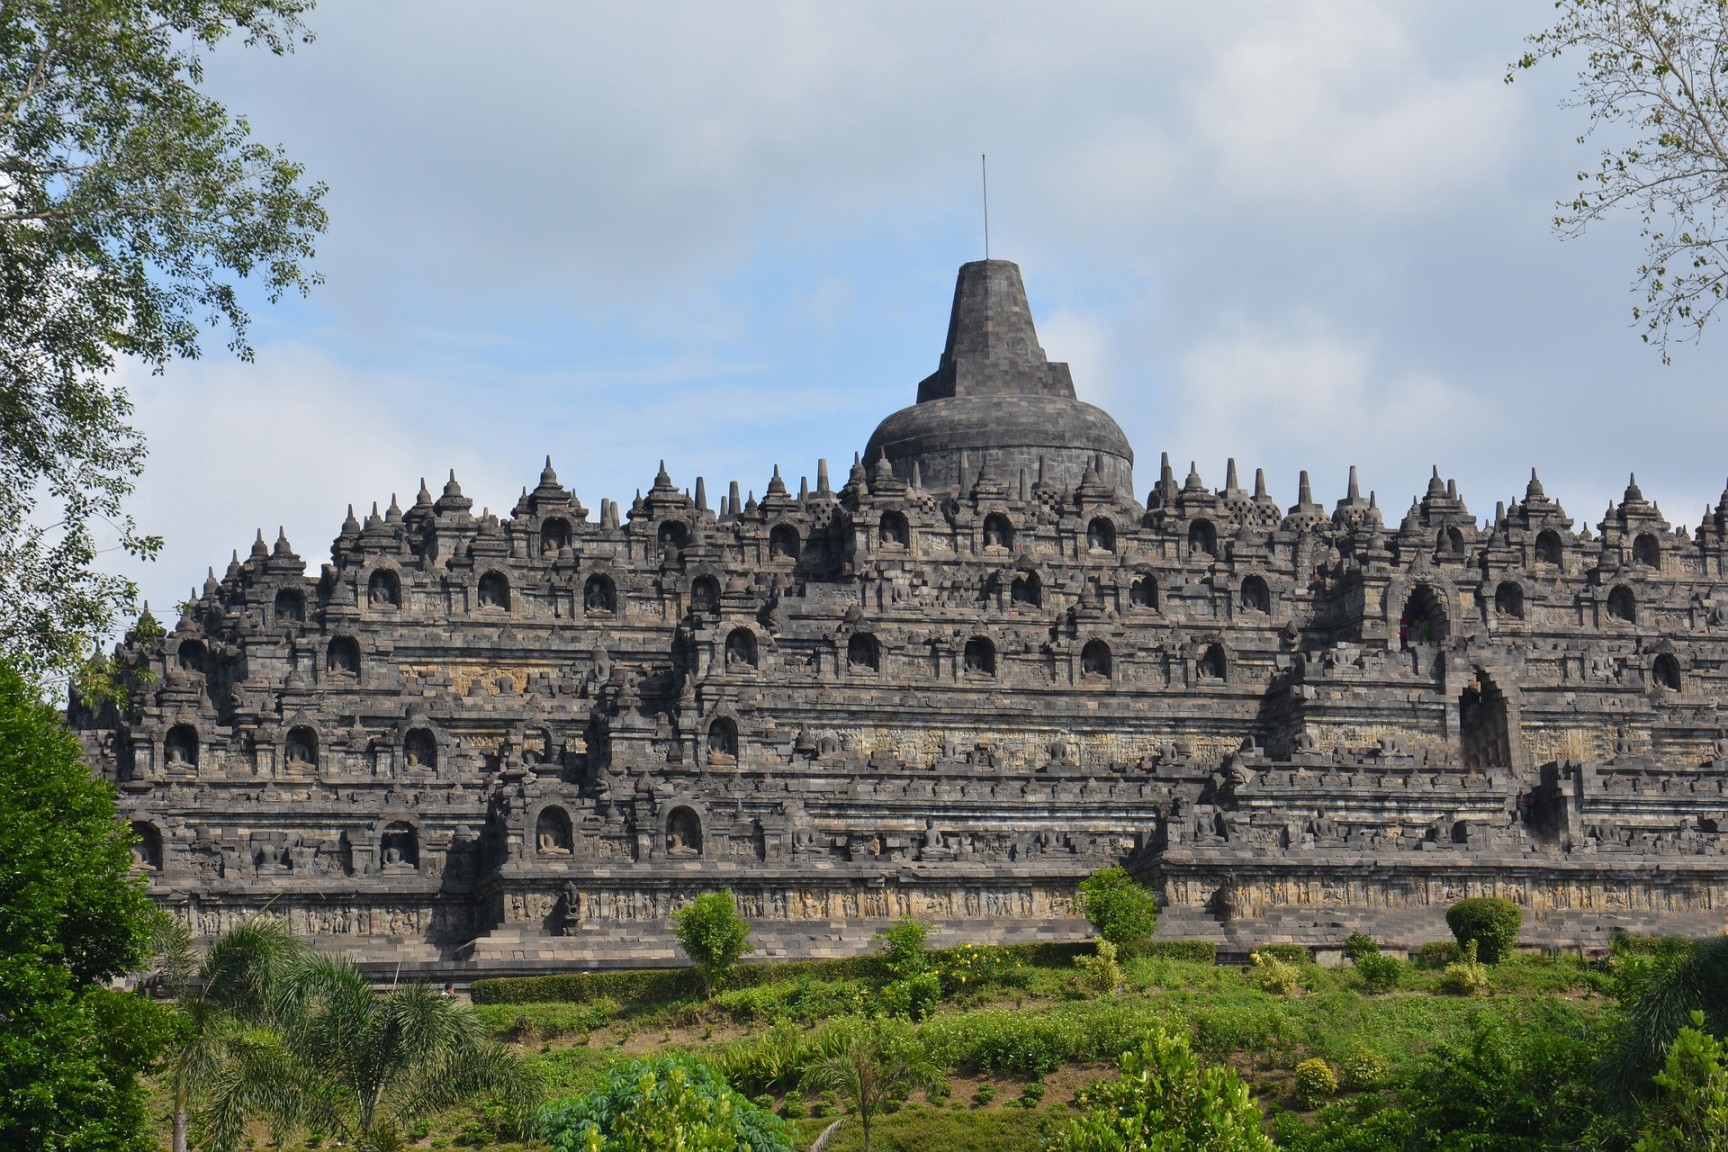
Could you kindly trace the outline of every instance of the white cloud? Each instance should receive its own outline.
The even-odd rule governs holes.
[[[1517,105],[1501,82],[1501,69],[1477,60],[1446,75],[1435,75],[1413,41],[1409,16],[1371,0],[1337,0],[1279,7],[1276,15],[1249,23],[1191,95],[1197,143],[1217,156],[1220,185],[1232,192],[1257,198],[1327,200],[1383,210],[1416,211],[1491,174],[1515,137]]]

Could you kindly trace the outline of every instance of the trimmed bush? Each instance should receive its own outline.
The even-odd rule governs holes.
[[[1386,956],[1376,952],[1356,958],[1355,966],[1363,981],[1366,990],[1373,994],[1391,991],[1398,986],[1405,965],[1394,957]]]
[[[1329,1065],[1321,1058],[1311,1058],[1298,1063],[1295,1072],[1295,1097],[1304,1108],[1311,1108],[1336,1094],[1338,1087],[1338,1081]]]
[[[1475,897],[1461,900],[1451,905],[1446,912],[1447,923],[1461,947],[1467,947],[1470,942],[1477,942],[1477,960],[1486,964],[1496,963],[1511,952],[1522,924],[1523,911],[1517,904],[1499,897]]]
[[[1391,1076],[1390,1068],[1385,1058],[1375,1051],[1368,1049],[1357,1049],[1340,1061],[1338,1068],[1338,1079],[1341,1087],[1350,1091],[1369,1091],[1380,1088],[1387,1084]]]
[[[1155,896],[1119,866],[1111,866],[1088,877],[1079,884],[1080,908],[1100,937],[1118,946],[1144,940],[1150,935],[1156,923],[1157,909]]]

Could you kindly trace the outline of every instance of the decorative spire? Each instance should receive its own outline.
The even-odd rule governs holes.
[[[1190,471],[1183,486],[1183,492],[1188,493],[1201,493],[1205,491],[1205,487],[1201,477],[1197,470],[1197,465],[1196,461],[1191,461]]]
[[[1236,459],[1230,456],[1227,460],[1227,466],[1225,486],[1225,491],[1233,493],[1239,489]]]
[[[1353,464],[1349,466],[1347,493],[1346,499],[1349,503],[1354,504],[1360,501],[1360,497],[1357,466]]]
[[[1309,474],[1305,469],[1299,472],[1299,487],[1298,504],[1304,506],[1313,504]]]
[[[826,458],[819,458],[817,464],[817,495],[828,498],[832,493],[828,469],[828,464]]]
[[[707,497],[705,483],[705,479],[701,476],[697,476],[695,483],[695,492],[694,499],[695,507],[698,512],[704,512],[708,511]]]
[[[1264,468],[1256,468],[1255,487],[1253,496],[1256,501],[1260,501],[1270,497],[1266,485]]]
[[[1526,501],[1538,501],[1546,499],[1545,492],[1537,474],[1536,468],[1532,467],[1530,480],[1526,488],[1525,497]]]
[[[1437,465],[1435,465],[1425,494],[1429,498],[1442,498],[1445,494],[1445,486],[1439,474]]]
[[[1630,474],[1629,483],[1625,491],[1623,499],[1623,503],[1642,503],[1644,499],[1643,495],[1636,481],[1635,474]]]
[[[1018,267],[1009,261],[987,260],[964,264],[959,271],[945,348],[936,371],[919,384],[918,403],[959,396],[992,395],[1045,395],[1075,398],[1068,365],[1050,363],[1038,341]]]

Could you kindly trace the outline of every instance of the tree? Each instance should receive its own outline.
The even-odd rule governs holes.
[[[1646,253],[1634,281],[1645,297],[1633,316],[1644,324],[1643,340],[1657,344],[1666,363],[1671,339],[1696,339],[1722,301],[1728,286],[1728,236],[1721,231],[1728,200],[1728,90],[1723,60],[1728,56],[1728,6],[1717,0],[1557,0],[1554,25],[1527,38],[1529,49],[1508,69],[1507,80],[1544,60],[1573,52],[1581,57],[1579,80],[1566,106],[1587,110],[1588,126],[1579,143],[1604,127],[1614,133],[1615,143],[1603,149],[1595,169],[1578,172],[1578,194],[1559,204],[1554,226],[1564,238],[1581,235],[1589,225],[1623,209],[1639,214]]]
[[[301,166],[251,138],[249,124],[200,91],[205,56],[231,35],[280,55],[307,37],[300,20],[313,0],[14,0],[0,5],[0,649],[32,678],[75,665],[135,594],[130,581],[93,571],[96,525],[113,526],[127,551],[151,556],[161,541],[140,535],[122,507],[145,457],[143,440],[128,422],[132,405],[112,372],[123,357],[161,371],[171,359],[197,356],[205,323],[223,326],[231,349],[245,360],[252,355],[238,281],[252,278],[273,302],[288,290],[307,291],[319,278],[304,267],[325,224],[322,185],[305,186]]]
[[[805,1084],[814,1090],[835,1090],[850,1102],[861,1123],[864,1152],[871,1148],[871,1122],[885,1103],[902,1099],[914,1088],[933,1089],[945,1081],[941,1071],[909,1025],[893,1018],[847,1018],[825,1034],[819,1042],[823,1056],[805,1072]]]
[[[231,1105],[231,1120],[242,1123],[246,1113],[255,1110],[279,1116],[293,1116],[297,1105],[292,1060],[269,1029],[289,982],[306,957],[305,945],[277,919],[256,916],[239,923],[217,938],[200,958],[193,949],[189,931],[181,920],[164,918],[158,935],[156,976],[180,1015],[179,1027],[165,1063],[164,1079],[173,1101],[172,1152],[187,1152],[189,1117],[194,1101],[217,1097]],[[220,1132],[217,1139],[237,1137],[237,1133]]]
[[[1119,1061],[1120,1078],[1091,1085],[1075,1097],[1087,1114],[1056,1135],[1050,1146],[1058,1152],[1271,1152],[1275,1148],[1261,1126],[1261,1114],[1235,1070],[1221,1067],[1200,1068],[1185,1036],[1174,1036],[1156,1028],[1137,1049],[1123,1053]]]
[[[1621,949],[1615,960],[1615,994],[1620,1003],[1617,1032],[1608,1063],[1610,1078],[1621,1091],[1640,1090],[1655,1072],[1661,1070],[1672,1042],[1697,1012],[1702,1014],[1703,1028],[1716,1036],[1728,1034],[1728,936],[1664,943],[1654,955],[1641,955]]]
[[[1111,866],[1088,877],[1079,884],[1081,910],[1099,935],[1118,947],[1137,942],[1149,936],[1156,924],[1157,909],[1155,896],[1119,866]]]
[[[473,1008],[422,984],[398,985],[379,996],[359,968],[344,960],[320,957],[295,966],[275,999],[276,1029],[260,1029],[242,1037],[229,1074],[212,1087],[204,1114],[210,1147],[223,1151],[237,1146],[248,1117],[260,1113],[284,1129],[309,1125],[347,1135],[362,1150],[394,1146],[404,1126],[430,1111],[487,1091],[501,1094],[516,1114],[526,1120],[538,1102],[538,1081],[507,1047],[491,1041]],[[261,1077],[273,1070],[281,1080],[274,1089]]]
[[[145,1101],[137,1078],[168,1041],[172,1017],[143,996],[109,989],[107,982],[144,964],[157,915],[133,866],[130,830],[115,821],[111,786],[91,776],[76,741],[18,671],[0,659],[0,1022],[0,1148],[120,1150],[155,1148],[146,1135]]]
[[[653,1061],[627,1063],[614,1068],[606,1086],[577,1100],[548,1103],[534,1121],[537,1134],[557,1152],[655,1152],[674,1148],[690,1152],[792,1152],[793,1145],[782,1119],[752,1104],[705,1065],[691,1056],[676,1056]]]
[[[682,949],[694,964],[703,982],[705,994],[710,997],[743,956],[755,950],[746,942],[751,926],[737,912],[734,896],[730,888],[701,895],[672,913],[674,931]]]

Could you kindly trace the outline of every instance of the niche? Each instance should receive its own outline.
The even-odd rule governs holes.
[[[1022,573],[1014,577],[1010,587],[1010,601],[1015,604],[1037,607],[1041,605],[1041,581],[1036,573]]]
[[[736,725],[730,718],[718,717],[711,723],[708,730],[707,747],[710,763],[736,763],[739,745]]]
[[[288,731],[284,747],[285,760],[288,765],[315,768],[318,763],[318,737],[312,728],[304,726],[297,726]]]
[[[542,556],[553,556],[571,545],[571,528],[569,523],[561,518],[550,518],[542,523],[540,530],[540,548]]]
[[[199,755],[199,741],[196,729],[190,724],[176,724],[169,729],[164,740],[164,751],[167,769],[171,771],[189,771],[197,768]]]
[[[1459,701],[1460,733],[1465,766],[1469,768],[1510,767],[1510,735],[1508,706],[1504,694],[1490,678],[1484,674],[1477,677],[1462,690]]]
[[[1197,665],[1197,672],[1200,679],[1222,681],[1226,680],[1227,666],[1226,655],[1221,645],[1213,644],[1206,649]]]
[[[990,640],[982,637],[975,637],[967,641],[963,653],[963,666],[966,674],[980,676],[996,676],[996,655],[994,646]]]
[[[388,569],[380,569],[373,572],[369,580],[368,595],[368,603],[374,607],[399,607],[401,602],[400,582],[396,573]]]
[[[703,839],[700,819],[694,810],[688,807],[678,807],[669,812],[666,828],[665,850],[667,855],[673,857],[696,857],[702,854]]]
[[[204,644],[197,640],[187,640],[180,644],[177,651],[178,666],[182,671],[190,673],[204,673],[206,666],[207,650]]]
[[[1241,590],[1241,606],[1247,612],[1263,614],[1270,614],[1271,606],[1269,589],[1264,579],[1256,575],[1249,575],[1243,582]]]
[[[274,617],[279,622],[287,622],[300,623],[304,621],[305,611],[305,603],[303,594],[297,590],[283,589],[277,593],[274,602]]]
[[[693,582],[691,590],[691,609],[695,612],[713,615],[718,614],[720,607],[720,588],[717,580],[711,576],[700,576]]]
[[[594,574],[586,581],[584,589],[584,608],[586,613],[611,615],[616,612],[616,594],[612,580],[604,574]]]
[[[880,651],[878,643],[872,635],[864,633],[857,633],[848,638],[847,661],[849,667],[856,670],[878,671],[880,666]]]
[[[1095,639],[1088,642],[1083,648],[1081,654],[1081,670],[1083,678],[1094,681],[1108,681],[1112,674],[1112,654],[1107,644],[1101,640]]]
[[[1637,610],[1635,597],[1630,588],[1620,585],[1612,589],[1607,599],[1606,605],[1607,613],[1610,618],[1628,623],[1636,623]]]
[[[426,728],[417,728],[407,731],[404,740],[404,764],[406,768],[428,771],[436,770],[437,764],[437,746],[434,734]]]
[[[387,825],[382,834],[380,845],[383,868],[388,871],[407,871],[416,870],[419,864],[416,830],[409,823],[398,821]]]
[[[757,665],[757,645],[755,635],[747,628],[736,628],[728,635],[725,647],[725,661],[727,668],[748,667],[754,669]]]
[[[898,512],[890,511],[882,516],[879,531],[879,542],[883,548],[905,549],[909,543],[909,526],[905,516]]]
[[[135,867],[148,872],[160,872],[163,867],[163,846],[161,834],[152,823],[137,821],[129,824],[135,839],[131,849]]]
[[[1524,616],[1524,594],[1521,585],[1512,581],[1506,581],[1498,585],[1495,595],[1495,611],[1498,618],[1505,620],[1522,620]]]
[[[503,574],[495,571],[487,573],[481,577],[478,587],[478,602],[481,607],[508,611],[511,601],[511,592],[509,582]]]
[[[1430,586],[1423,584],[1415,587],[1407,600],[1400,622],[1400,640],[1403,647],[1419,644],[1440,644],[1447,638],[1447,622],[1438,596]]]
[[[541,855],[567,856],[571,854],[573,846],[573,827],[570,817],[561,807],[549,806],[539,812],[536,823],[536,844]]]
[[[1667,653],[1657,656],[1652,666],[1652,678],[1655,685],[1674,692],[1680,692],[1682,687],[1680,667],[1677,658]]]
[[[660,524],[658,531],[658,542],[662,549],[669,547],[674,549],[681,550],[687,545],[689,533],[687,526],[681,521],[669,520]]]
[[[771,560],[796,561],[800,553],[800,537],[796,528],[787,524],[779,524],[771,530],[769,540],[769,553]]]
[[[327,649],[327,669],[334,673],[357,676],[360,669],[360,653],[357,641],[351,637],[336,637],[331,640]]]
[[[1660,568],[1660,545],[1655,535],[1648,533],[1641,533],[1635,538],[1633,546],[1633,562],[1652,568]]]
[[[1091,520],[1087,530],[1087,547],[1090,552],[1113,553],[1116,547],[1116,533],[1113,523],[1107,518],[1099,517]]]
[[[983,527],[983,545],[986,550],[998,549],[1007,550],[1013,548],[1014,530],[1006,516],[998,513],[992,513],[986,517]]]
[[[1560,566],[1563,562],[1563,544],[1559,534],[1551,529],[1539,532],[1535,544],[1535,556],[1538,563]]]
[[[1217,528],[1208,520],[1201,519],[1193,522],[1190,526],[1188,536],[1190,555],[1201,554],[1209,556],[1217,556]]]
[[[1135,575],[1130,583],[1129,594],[1130,603],[1133,607],[1156,612],[1159,603],[1158,586],[1156,579],[1152,575],[1143,573]]]

